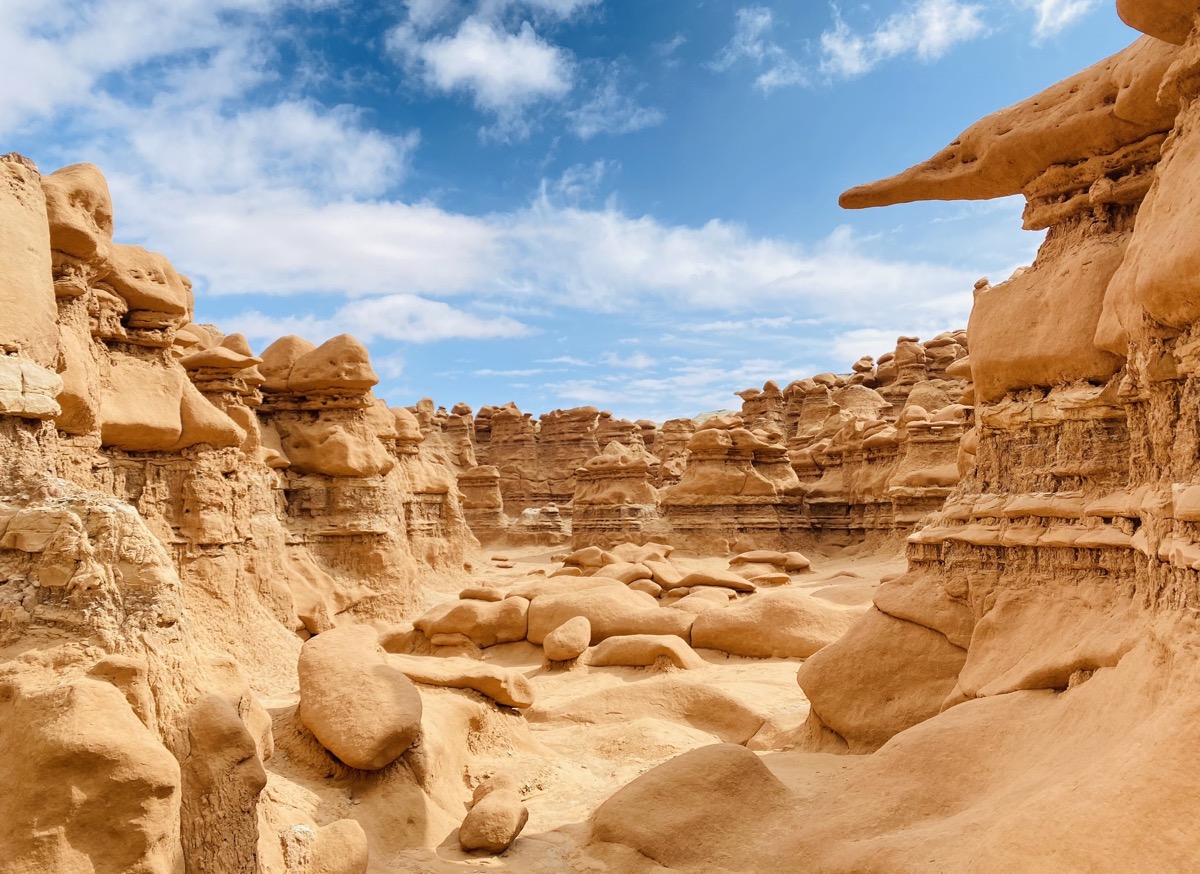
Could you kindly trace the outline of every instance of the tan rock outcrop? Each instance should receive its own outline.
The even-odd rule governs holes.
[[[874,608],[849,633],[804,664],[799,678],[812,705],[808,740],[815,749],[876,751],[845,772],[803,784],[803,801],[780,801],[774,835],[732,837],[706,849],[705,861],[739,852],[737,867],[773,871],[802,860],[812,870],[921,869],[1172,868],[1193,850],[1197,834],[1176,811],[1195,775],[1176,745],[1194,733],[1196,625],[1190,612],[1197,580],[1191,499],[1196,463],[1194,320],[1187,295],[1195,249],[1181,234],[1194,192],[1189,180],[1199,93],[1194,5],[1121,2],[1123,17],[1175,45],[1144,39],[1105,62],[975,126],[936,158],[895,178],[846,193],[843,203],[859,207],[905,200],[1027,195],[1026,224],[1050,229],[1034,267],[1002,286],[980,287],[971,326],[971,371],[978,390],[972,444],[947,503],[908,539],[909,573],[878,588]],[[593,839],[623,844],[667,866],[687,865],[681,850],[612,813],[593,822]],[[662,807],[698,814],[696,781],[682,776],[669,787],[646,777],[622,791],[652,791]],[[1066,336],[1014,330],[1031,304]],[[1145,827],[1159,835],[1179,828],[1177,844],[1143,839]],[[728,792],[749,804],[754,791]]]
[[[380,770],[395,761],[419,739],[422,708],[421,698],[404,671],[392,664],[379,645],[376,632],[367,626],[347,626],[325,632],[310,639],[301,649],[298,671],[300,687],[299,718],[322,745],[350,767],[366,770]]]

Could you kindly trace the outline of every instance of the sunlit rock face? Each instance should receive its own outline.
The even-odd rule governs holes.
[[[1200,446],[1196,245],[1200,35],[1194,2],[1119,1],[1121,17],[1148,34],[1127,49],[1034,97],[980,121],[932,159],[897,176],[846,192],[842,204],[856,208],[927,199],[979,199],[1020,193],[1026,197],[1025,227],[1048,230],[1034,264],[1000,284],[979,283],[968,333],[971,402],[939,414],[902,414],[893,427],[924,435],[934,423],[965,430],[947,500],[908,539],[908,572],[878,588],[873,607],[845,636],[804,662],[798,678],[811,704],[807,748],[856,754],[842,770],[793,785],[793,793],[755,819],[769,824],[752,836],[709,833],[703,856],[765,871],[801,858],[813,870],[854,870],[1172,868],[1197,850],[1200,834],[1183,813],[1198,775],[1179,745],[1193,742],[1200,695],[1195,672],[1200,561],[1197,471]],[[685,866],[694,847],[667,846],[610,802],[592,821],[592,847],[626,847],[666,867]],[[650,792],[685,819],[707,804],[688,764],[681,758],[626,788],[631,805]],[[716,761],[736,773],[720,802],[739,810],[778,790],[773,775]],[[810,385],[803,393],[826,408],[830,401]],[[787,414],[816,424],[803,408]]]
[[[5,708],[0,740],[13,767],[4,829],[5,871],[270,871],[278,836],[259,834],[263,823],[297,816],[264,800],[265,762],[273,753],[271,719],[251,690],[294,676],[301,639],[333,627],[355,611],[394,621],[414,610],[417,570],[461,565],[464,550],[474,542],[463,518],[453,470],[436,457],[420,458],[417,438],[369,391],[377,381],[362,343],[345,335],[317,345],[289,337],[257,356],[244,337],[194,323],[191,283],[162,255],[114,241],[113,205],[101,171],[85,163],[43,176],[28,160],[12,155],[0,159],[0,234],[8,243],[0,284],[0,467],[0,707]]]

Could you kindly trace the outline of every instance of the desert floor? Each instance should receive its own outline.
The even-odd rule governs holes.
[[[646,668],[577,667],[547,670],[539,647],[523,642],[483,649],[482,660],[522,671],[536,688],[536,704],[524,714],[476,702],[471,694],[423,686],[427,732],[445,731],[447,747],[466,746],[434,778],[452,789],[433,795],[443,800],[457,788],[464,802],[444,810],[422,805],[419,797],[385,785],[331,775],[314,781],[308,769],[289,766],[289,744],[278,742],[268,792],[313,814],[318,822],[349,815],[360,821],[371,835],[371,872],[445,872],[480,869],[521,872],[602,871],[614,869],[579,852],[589,814],[617,789],[653,767],[687,750],[721,741],[741,743],[760,753],[774,773],[790,785],[852,765],[850,757],[780,752],[803,723],[810,708],[795,679],[800,660],[746,658],[698,649],[707,666],[685,671],[665,663]],[[472,856],[459,850],[456,827],[468,808],[469,786],[499,771],[511,774],[520,781],[531,818],[515,845],[501,857]],[[792,582],[844,603],[868,604],[880,581],[903,571],[905,564],[898,543],[807,551],[813,569]],[[528,548],[484,551],[474,557],[472,570],[427,582],[428,605],[455,598],[463,585],[482,580],[502,585],[541,575],[559,567],[550,557],[562,549]],[[726,569],[727,559],[673,554],[671,561],[684,570]],[[415,828],[435,850],[402,850],[398,840],[389,848],[388,834],[412,834]],[[277,716],[293,707],[299,695],[282,694],[267,703]]]

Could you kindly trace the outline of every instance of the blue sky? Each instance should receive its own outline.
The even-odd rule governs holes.
[[[1120,49],[1138,36],[1119,22],[1109,0],[888,0],[869,4],[693,2],[689,0],[414,0],[377,3],[330,0],[5,0],[0,21],[0,73],[10,85],[0,103],[4,150],[26,153],[46,172],[79,160],[100,164],[113,190],[118,240],[161,250],[196,283],[198,320],[248,334],[257,349],[286,332],[318,341],[347,330],[368,342],[381,382],[377,392],[395,406],[431,395],[442,405],[516,402],[530,412],[591,403],[629,417],[670,418],[738,404],[732,393],[772,378],[782,383],[888,350],[899,333],[933,334],[965,325],[975,278],[998,280],[1031,259],[1041,236],[1019,230],[1021,202],[921,204],[867,212],[842,212],[835,201],[842,189],[896,172],[934,153],[971,123]]]

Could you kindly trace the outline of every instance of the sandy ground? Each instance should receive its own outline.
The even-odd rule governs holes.
[[[484,649],[482,660],[521,670],[535,687],[536,703],[522,718],[511,713],[472,718],[467,754],[453,764],[462,769],[462,796],[469,799],[469,786],[494,773],[505,772],[520,780],[531,818],[510,851],[499,857],[465,855],[457,845],[457,825],[467,806],[428,819],[425,835],[436,848],[390,852],[372,835],[372,872],[449,872],[476,869],[522,872],[600,871],[607,869],[579,854],[589,813],[621,786],[669,758],[696,747],[724,741],[743,743],[759,752],[786,783],[846,766],[844,757],[817,755],[779,755],[808,715],[808,704],[795,679],[800,660],[741,658],[710,650],[698,650],[707,666],[685,672],[671,667],[546,669],[540,648],[521,642]],[[837,584],[849,599],[868,604],[879,580],[904,571],[905,563],[897,545],[870,552],[862,547],[809,553],[813,572],[795,576],[792,585],[815,588]],[[429,605],[453,598],[464,584],[483,579],[502,584],[540,576],[560,566],[550,558],[563,549],[528,548],[481,552],[463,578],[441,577],[425,588]],[[280,797],[306,790],[319,806],[321,817],[353,816],[377,834],[389,826],[365,808],[383,801],[366,792],[306,778],[304,767],[288,768],[285,757],[274,769],[273,785]],[[674,554],[671,561],[684,570],[727,568],[727,559]],[[463,693],[423,688],[427,709],[460,705]],[[275,707],[287,707],[288,700],[275,700]]]

